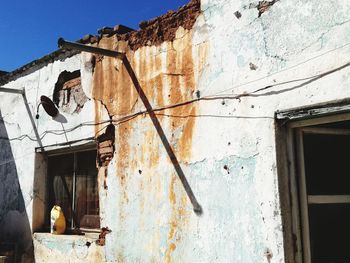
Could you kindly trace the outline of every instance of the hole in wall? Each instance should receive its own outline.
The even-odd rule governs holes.
[[[237,19],[239,19],[243,16],[242,15],[239,11],[235,11],[237,12],[234,12],[234,16],[235,15]]]
[[[113,124],[109,124],[106,129],[105,133],[104,133],[100,135],[96,138],[98,145],[98,153],[97,158],[99,167],[106,166],[108,166],[109,163],[112,159],[114,155],[115,148],[114,144],[115,138],[115,128]]]
[[[53,96],[53,101],[59,109],[63,112],[70,114],[78,114],[84,106],[85,103],[89,100],[82,88],[80,70],[71,72],[67,71],[63,71],[59,76],[57,81],[55,85]]]

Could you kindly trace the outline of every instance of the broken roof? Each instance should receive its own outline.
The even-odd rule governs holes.
[[[200,0],[191,0],[189,3],[183,6],[176,11],[169,11],[163,15],[147,21],[143,21],[139,24],[140,28],[139,30],[134,30],[128,27],[122,25],[118,25],[112,28],[110,27],[105,27],[99,30],[98,31],[98,35],[86,35],[77,41],[84,44],[94,44],[99,42],[101,38],[107,37],[116,36],[118,40],[126,41],[131,49],[134,51],[143,46],[159,45],[166,41],[173,41],[175,38],[176,31],[180,26],[188,30],[192,28],[200,12]],[[33,61],[11,72],[0,73],[0,85],[3,85],[17,78],[31,73],[57,60],[63,60],[79,53],[78,51],[58,50],[38,59]]]
[[[0,77],[8,73],[9,72],[3,71],[1,71],[0,69]]]

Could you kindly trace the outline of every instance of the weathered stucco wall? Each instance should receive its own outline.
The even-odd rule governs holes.
[[[68,123],[63,124],[66,131],[82,123],[99,123],[111,117],[116,130],[114,159],[99,171],[101,214],[101,226],[107,226],[113,231],[106,236],[106,245],[100,248],[99,260],[111,262],[268,262],[264,254],[268,249],[273,255],[270,262],[293,262],[293,256],[285,254],[278,184],[283,175],[277,175],[274,113],[279,110],[350,98],[348,58],[350,51],[350,26],[348,19],[350,4],[346,0],[323,1],[273,1],[270,5],[252,1],[229,1],[201,0],[201,12],[191,29],[180,27],[175,31],[175,38],[161,42],[144,43],[136,48],[127,44],[127,38],[118,36],[104,37],[97,46],[125,52],[144,92],[154,110],[165,136],[161,138],[144,106],[122,62],[104,57],[97,57],[93,68],[91,55],[83,54],[52,63],[30,74],[8,83],[5,87],[18,88],[25,86],[30,109],[34,116],[40,95],[52,96],[59,74],[64,71],[81,70],[82,86],[88,100],[78,114],[64,114]],[[34,196],[46,197],[32,182],[39,176],[34,167],[34,148],[39,144],[24,136],[21,140],[12,140],[9,146],[16,165],[19,187],[10,185],[14,193],[21,189],[26,210],[22,217],[31,225],[35,223],[32,200]],[[25,134],[35,138],[22,98],[18,95],[0,94],[2,117],[9,139]],[[49,133],[45,131],[62,130],[61,124],[42,114],[36,124],[44,145],[67,141],[61,132]],[[100,134],[108,123],[95,126],[84,126],[67,133],[68,140],[75,140]],[[203,210],[202,214],[196,214],[180,180],[176,160],[180,166]],[[38,262],[45,262],[45,253],[61,253],[57,239],[57,247],[41,242],[36,254]],[[164,140],[168,141],[176,157],[171,160],[164,146]],[[0,221],[13,208],[0,210]],[[3,200],[16,199],[16,194]],[[0,187],[7,187],[1,179]]]
[[[263,256],[265,248],[269,248],[273,254],[272,262],[296,262],[283,252],[283,242],[276,162],[274,112],[280,110],[349,98],[349,70],[348,65],[350,30],[348,15],[350,6],[348,1],[277,1],[266,11],[259,16],[258,1],[220,1],[202,0],[202,6],[208,29],[210,52],[208,56],[208,66],[203,74],[199,87],[202,95],[211,98],[222,98],[212,101],[201,101],[199,111],[203,115],[219,115],[227,118],[200,119],[197,123],[193,148],[193,160],[220,163],[219,167],[224,167],[229,156],[228,168],[234,167],[230,173],[231,187],[217,187],[219,194],[215,195],[215,191],[199,191],[210,200],[215,200],[215,204],[225,204],[225,209],[210,209],[210,203],[206,205],[212,213],[207,219],[215,217],[222,218],[222,213],[233,213],[228,219],[238,216],[238,220],[225,220],[229,227],[220,229],[221,236],[228,232],[231,247],[230,251],[222,251],[226,246],[218,246],[220,262],[225,262],[229,257],[238,262],[267,262]],[[251,162],[242,167],[249,167],[250,173],[243,177],[235,168],[242,158],[247,158]],[[205,177],[221,183],[219,169],[212,173],[220,178]],[[212,129],[204,134],[209,122]],[[211,225],[207,220],[203,225]],[[207,252],[212,255],[217,252]],[[283,179],[282,173],[279,178]]]
[[[145,108],[122,62],[104,58],[95,65],[93,92],[95,100],[102,100],[116,124],[115,157],[108,167],[107,178],[107,189],[100,188],[105,210],[103,224],[114,230],[107,237],[107,245],[106,256],[109,261],[118,260],[131,262],[149,260],[160,262],[183,258],[183,249],[189,246],[190,236],[195,235],[197,219],[172,163],[148,114],[140,114]],[[154,109],[167,105],[171,105],[196,98],[197,82],[205,64],[209,46],[204,42],[193,45],[193,32],[180,28],[176,31],[176,39],[172,42],[164,42],[160,46],[142,47],[135,52],[127,48],[124,42],[117,42],[114,37],[100,41],[99,47],[114,49],[125,51],[142,88]],[[155,113],[159,122],[179,161],[184,165],[191,160],[192,142],[196,119],[188,117],[197,114],[197,104],[192,104]],[[96,123],[102,122],[98,111],[105,108],[98,104]],[[121,123],[117,121],[130,115],[130,120]],[[104,170],[100,178],[104,181]],[[102,130],[99,125],[96,130]],[[119,238],[123,236],[130,238]]]
[[[89,97],[89,82],[85,83],[91,73],[87,67],[86,71],[79,55],[62,61],[57,61],[41,68],[35,72],[24,76],[7,84],[8,88],[20,89],[25,88],[27,102],[18,94],[0,93],[1,109],[1,120],[0,125],[1,137],[0,141],[1,145],[0,174],[1,178],[0,185],[0,202],[1,206],[0,215],[0,240],[8,242],[18,242],[20,256],[24,251],[23,258],[27,262],[32,262],[33,254],[33,244],[30,232],[42,229],[45,217],[45,209],[47,197],[46,184],[46,164],[45,155],[35,154],[35,149],[41,145],[50,145],[94,136],[94,126],[88,126],[76,127],[82,123],[94,121],[94,109],[95,105],[92,100],[87,101],[79,114],[64,114],[67,123],[62,123],[58,120],[54,120],[45,113],[43,109],[39,108],[40,118],[36,121],[35,117],[41,94],[52,98],[54,91],[55,84],[61,72],[80,70],[86,93]],[[39,135],[39,141],[36,136],[31,121],[31,117]],[[30,112],[29,116],[26,105]]]

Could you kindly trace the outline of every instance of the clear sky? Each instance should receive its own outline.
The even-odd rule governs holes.
[[[114,26],[118,24],[122,24],[133,28],[138,29],[138,23],[143,20],[147,20],[165,13],[169,10],[174,10],[190,1],[187,0],[99,0],[3,0],[0,5],[0,70],[7,71],[11,71],[21,66],[56,50],[57,48],[57,38],[62,37],[71,41],[76,40],[87,34],[97,34],[97,30],[105,26]]]

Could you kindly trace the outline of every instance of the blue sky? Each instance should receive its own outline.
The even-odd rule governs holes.
[[[137,29],[139,21],[147,20],[165,13],[169,10],[175,10],[186,3],[190,0],[127,0],[123,1],[119,0],[52,0],[12,0],[10,1],[2,1],[0,8],[0,70],[11,71],[23,65],[41,57],[57,49],[57,38],[62,37],[68,40],[76,40],[87,34],[97,34],[97,29],[107,26],[113,26],[118,24],[122,24]]]

